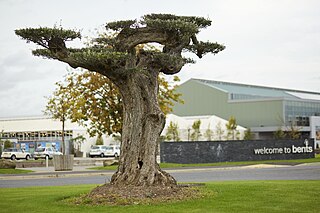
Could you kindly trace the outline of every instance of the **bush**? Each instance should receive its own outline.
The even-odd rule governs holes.
[[[0,169],[15,169],[16,167],[16,163],[10,160],[0,159]]]
[[[105,160],[103,161],[103,165],[104,167],[109,166],[119,165],[118,160],[114,159],[115,160]]]

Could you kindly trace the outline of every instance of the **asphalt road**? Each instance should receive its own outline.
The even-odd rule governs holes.
[[[174,176],[178,182],[197,182],[220,181],[243,180],[320,180],[320,163],[315,164],[309,164],[293,166],[259,166],[232,167],[218,168],[196,168],[174,169],[165,170]],[[75,185],[80,184],[101,184],[109,182],[110,179],[113,172],[108,171],[104,172],[98,171],[100,172],[79,173],[75,172],[69,173],[61,173],[58,175],[50,173],[46,173],[35,175],[24,175],[4,176],[0,176],[0,188],[13,188],[20,187],[43,186]]]

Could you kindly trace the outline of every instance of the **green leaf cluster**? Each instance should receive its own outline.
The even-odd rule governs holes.
[[[105,49],[97,48],[92,48],[72,49],[69,54],[73,59],[82,63],[87,64],[94,64],[95,67],[103,67],[106,65],[115,66],[116,68],[116,65],[121,65],[125,64],[125,62],[128,56],[126,53],[120,52],[110,51],[110,49]]]
[[[242,139],[247,140],[253,140],[254,136],[250,128],[248,128],[244,133],[244,138]]]
[[[46,48],[49,48],[48,42],[52,39],[55,38],[59,38],[63,40],[63,41],[67,41],[72,40],[77,38],[81,39],[81,35],[79,31],[63,29],[62,27],[46,28],[48,27],[42,27],[38,28],[31,28],[19,29],[15,30],[15,34],[17,35],[28,42],[32,42]]]
[[[197,120],[192,124],[192,128],[191,139],[193,141],[198,141],[201,136],[200,128],[201,124],[201,120]]]
[[[126,28],[130,28],[132,25],[136,23],[136,20],[126,20],[122,21],[110,22],[106,24],[106,29],[110,29],[116,31]]]
[[[237,123],[235,117],[231,116],[229,119],[228,123],[226,123],[227,135],[227,140],[238,140],[240,135],[240,133],[237,129]]]
[[[179,20],[185,22],[191,23],[195,25],[200,28],[204,28],[211,25],[211,20],[203,18],[204,17],[186,16],[178,16],[170,14],[149,14],[151,15],[146,15],[142,18],[147,21],[155,20],[170,21],[175,21]]]
[[[213,139],[214,133],[212,129],[211,130],[210,125],[209,123],[208,127],[205,132],[204,135],[206,137],[207,141],[212,141]]]
[[[194,44],[186,46],[185,49],[193,53],[198,54],[199,54],[200,52],[201,56],[200,58],[207,53],[211,53],[216,54],[225,49],[225,46],[217,43],[216,42],[214,43],[207,41],[209,42],[204,42],[200,41],[198,44]]]
[[[179,130],[178,123],[174,123],[173,121],[170,121],[170,123],[167,129],[166,136],[165,134],[165,139],[169,141],[180,141],[179,132]]]

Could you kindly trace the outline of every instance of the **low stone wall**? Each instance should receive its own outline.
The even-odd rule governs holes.
[[[46,167],[46,162],[45,160],[37,161],[31,160],[27,161],[23,160],[25,161],[16,161],[16,168],[23,168],[40,167]],[[51,160],[48,161],[48,166],[53,166],[53,161]]]
[[[261,140],[243,141],[226,141],[204,142],[162,142],[160,146],[160,154],[161,162],[168,163],[180,163],[184,164],[197,163],[202,163],[246,161],[267,160],[275,160],[298,159],[313,158],[315,157],[314,148],[314,139],[307,139],[305,140],[267,140],[259,141]]]
[[[76,166],[93,166],[91,167],[98,166],[103,166],[103,162],[107,159],[114,159],[112,158],[74,158],[73,165]],[[44,160],[32,160],[32,159],[27,161],[25,160],[19,160],[15,161],[17,168],[23,168],[42,167],[46,167],[46,161]],[[51,158],[48,162],[48,166],[51,167],[53,167],[53,161]]]

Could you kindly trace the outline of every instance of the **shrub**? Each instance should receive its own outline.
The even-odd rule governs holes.
[[[16,167],[16,163],[12,161],[3,159],[0,159],[0,169],[15,169]]]

